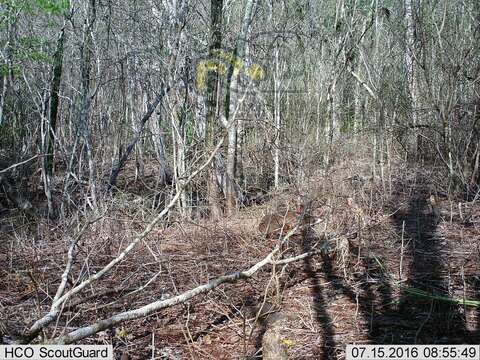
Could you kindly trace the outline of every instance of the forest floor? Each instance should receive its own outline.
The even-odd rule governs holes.
[[[439,189],[435,169],[405,167],[396,169],[387,181],[355,181],[354,173],[338,172],[330,174],[330,181],[313,181],[318,185],[310,194],[325,220],[309,232],[305,239],[293,239],[283,257],[302,253],[318,242],[329,245],[324,253],[275,269],[265,267],[248,280],[222,286],[185,304],[175,306],[100,334],[82,343],[113,343],[116,355],[127,351],[132,359],[169,359],[228,359],[261,358],[262,336],[273,321],[281,321],[281,339],[291,359],[344,359],[345,345],[354,343],[395,344],[480,343],[480,308],[454,303],[465,299],[480,300],[480,204],[439,197],[438,205],[433,209],[428,198]],[[108,316],[178,294],[218,276],[247,268],[263,258],[273,246],[257,229],[261,215],[294,196],[287,191],[274,197],[270,202],[241,210],[237,215],[217,221],[172,221],[166,226],[158,226],[141,245],[110,274],[64,307],[62,321],[44,335],[50,337]],[[79,229],[71,224],[58,225],[27,221],[13,223],[12,217],[5,216],[1,219],[2,233],[0,244],[0,316],[0,333],[21,332],[47,311],[60,280],[66,258],[67,242]],[[90,227],[83,235],[73,272],[84,277],[95,272],[119,253],[153,215],[129,198],[116,200],[102,218]],[[355,198],[355,207],[347,205],[346,197]]]

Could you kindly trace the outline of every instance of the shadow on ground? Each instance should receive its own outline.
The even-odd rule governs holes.
[[[412,192],[405,200],[404,194],[409,194],[408,184],[399,184],[393,193],[404,197],[400,199],[393,199],[396,204],[407,201],[408,205],[405,211],[389,210],[396,213],[393,218],[395,229],[399,239],[403,237],[403,250],[400,242],[395,244],[396,248],[403,253],[405,260],[402,279],[400,283],[384,272],[378,264],[377,258],[364,249],[364,245],[358,247],[352,246],[351,253],[355,254],[364,251],[358,258],[357,266],[361,267],[363,271],[355,271],[351,278],[347,279],[336,271],[329,256],[323,256],[323,268],[315,270],[311,259],[304,260],[304,268],[312,283],[312,296],[315,307],[317,321],[323,329],[323,343],[321,357],[325,359],[336,359],[335,346],[335,333],[328,310],[328,299],[324,294],[325,290],[318,281],[318,277],[323,275],[332,287],[353,302],[358,304],[358,315],[366,326],[367,337],[372,344],[474,344],[480,342],[480,318],[478,314],[476,328],[472,330],[467,329],[464,309],[459,305],[437,300],[431,300],[433,296],[449,297],[451,282],[449,275],[449,269],[445,268],[445,254],[448,254],[447,241],[437,235],[438,214],[433,211],[428,200],[430,194],[428,182],[424,179],[417,180]],[[476,299],[480,294],[480,279],[475,275],[468,286],[475,290]],[[405,289],[416,289],[432,296],[414,296]],[[403,290],[395,296],[393,289],[400,286]]]

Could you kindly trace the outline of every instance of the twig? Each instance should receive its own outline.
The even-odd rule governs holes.
[[[245,279],[249,278],[265,265],[272,263],[272,258],[279,250],[278,244],[265,258],[245,271],[238,271],[232,274],[220,276],[212,280],[205,284],[168,299],[153,302],[142,307],[132,310],[114,315],[110,317],[99,321],[91,325],[73,331],[65,335],[55,338],[52,342],[56,344],[68,344],[77,341],[113,326],[129,320],[132,320],[147,316],[162,309],[183,303],[199,295],[210,291],[225,283],[232,283],[241,279]]]
[[[403,278],[403,265],[404,247],[404,243],[405,225],[405,221],[403,221],[402,224],[401,244],[401,246],[400,262],[399,267],[399,278],[401,282]]]
[[[41,155],[36,155],[26,160],[12,165],[2,170],[0,170],[0,173],[4,173],[14,168],[22,165],[35,159],[35,158],[48,155],[49,154],[45,154]]]
[[[156,224],[173,208],[188,184],[213,161],[216,154],[223,144],[225,138],[222,137],[206,161],[196,170],[180,185],[177,192],[170,202],[145,228],[117,257],[112,260],[99,271],[76,286],[54,301],[49,312],[42,318],[35,322],[23,338],[18,341],[22,343],[28,343],[38,335],[41,330],[47,326],[58,317],[61,305],[72,296],[78,293],[91,284],[102,277],[125,258],[134,248],[140,242],[151,232]]]

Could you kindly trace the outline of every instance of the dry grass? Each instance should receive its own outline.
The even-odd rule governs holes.
[[[441,218],[437,224],[430,224],[430,214],[422,199],[428,197],[434,184],[428,183],[426,170],[396,167],[394,176],[385,175],[384,181],[370,178],[368,165],[346,156],[343,163],[335,165],[328,174],[317,174],[309,178],[306,194],[313,202],[313,214],[324,218],[310,233],[307,241],[292,242],[287,256],[305,251],[315,242],[331,239],[329,252],[275,270],[275,275],[284,274],[276,284],[271,269],[264,269],[251,280],[225,286],[213,292],[143,319],[128,323],[85,341],[113,343],[119,354],[126,350],[136,359],[150,357],[152,340],[157,358],[234,359],[246,358],[259,354],[261,337],[269,321],[255,318],[255,309],[266,300],[274,311],[280,310],[285,324],[282,334],[291,359],[343,358],[344,345],[355,342],[434,342],[437,336],[444,336],[442,342],[468,342],[479,329],[479,316],[476,310],[457,307],[458,317],[444,318],[445,309],[435,306],[427,318],[424,305],[402,295],[402,288],[417,286],[457,297],[480,298],[480,248],[480,205],[441,201]],[[266,255],[272,246],[256,229],[262,215],[294,201],[299,192],[282,191],[273,195],[268,203],[243,209],[237,215],[214,222],[207,220],[185,221],[173,212],[166,224],[160,225],[113,272],[66,305],[60,322],[45,335],[50,337],[117,312],[135,308],[156,300],[180,293],[220,275],[248,267]],[[21,332],[47,310],[63,270],[68,242],[82,221],[75,219],[61,226],[21,219],[4,219],[2,223],[6,232],[0,246],[0,318],[10,333]],[[152,209],[125,195],[106,205],[105,215],[83,234],[71,283],[75,283],[98,270],[121,251],[152,215]],[[425,222],[420,231],[429,231],[415,240],[413,215]],[[450,326],[451,332],[437,333],[432,319]],[[439,271],[416,264],[434,257]]]

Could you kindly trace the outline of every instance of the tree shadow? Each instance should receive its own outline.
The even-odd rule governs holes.
[[[311,282],[311,292],[316,320],[322,329],[321,336],[322,341],[318,357],[324,359],[338,359],[336,336],[332,318],[328,310],[331,301],[329,291],[321,282],[319,276],[324,276],[333,290],[345,297],[351,302],[358,304],[358,316],[364,326],[362,329],[372,344],[409,344],[476,343],[480,341],[480,311],[477,311],[475,330],[468,331],[464,314],[461,306],[436,300],[432,300],[432,296],[413,296],[404,291],[399,298],[394,299],[393,280],[381,265],[381,258],[391,256],[391,248],[385,249],[385,254],[373,244],[366,244],[359,240],[349,242],[352,260],[355,264],[348,267],[352,272],[346,277],[341,274],[333,262],[332,257],[325,253],[321,254],[322,266],[318,267],[311,257],[302,261],[306,276]],[[444,266],[445,258],[444,240],[436,235],[438,221],[437,214],[431,210],[428,201],[428,186],[425,181],[417,186],[413,194],[409,197],[406,211],[396,213],[392,218],[397,234],[403,237],[403,255],[405,259],[404,277],[402,282],[404,289],[417,289],[431,295],[449,296],[448,269]],[[474,297],[480,296],[480,280],[477,276],[469,277],[469,286],[474,289]],[[312,250],[311,244],[320,240],[310,233],[302,244],[303,253]],[[262,337],[266,328],[262,328],[256,344],[257,355],[261,347]],[[396,189],[400,194],[408,184],[398,183]],[[400,249],[401,245],[398,240],[396,246]]]
[[[390,309],[393,301],[392,290],[389,279],[386,278],[375,256],[370,254],[363,256],[361,254],[362,248],[351,242],[349,247],[352,256],[359,260],[358,266],[360,270],[351,275],[350,279],[337,275],[332,265],[331,261],[327,256],[323,256],[324,269],[327,280],[331,283],[335,290],[341,293],[345,296],[353,303],[358,305],[358,312],[363,322],[367,326],[366,333],[369,340],[378,343],[383,343],[387,341],[379,330],[379,324],[393,324],[396,322],[391,317],[387,317],[384,313],[384,309]],[[354,291],[351,284],[357,285],[358,290]]]
[[[360,259],[361,271],[357,272],[347,279],[335,269],[335,266],[330,255],[326,253],[321,253],[322,269],[316,270],[312,262],[312,258],[305,258],[304,267],[307,277],[312,281],[312,294],[317,321],[323,328],[321,352],[321,359],[337,359],[335,335],[330,316],[327,310],[328,304],[326,292],[317,277],[321,273],[335,292],[347,297],[351,302],[358,305],[358,314],[362,323],[367,324],[366,335],[373,342],[383,342],[387,339],[382,339],[382,334],[377,331],[377,323],[386,321],[385,317],[376,310],[379,306],[390,309],[392,302],[392,289],[389,281],[385,277],[374,257],[366,257],[360,256],[361,248],[350,243],[349,247],[352,254]],[[303,251],[307,252],[312,249],[310,244],[320,239],[308,236],[303,246]],[[358,290],[354,290],[353,284],[360,284]]]
[[[316,315],[316,319],[323,329],[321,351],[321,359],[337,359],[335,337],[335,333],[332,324],[332,320],[327,310],[327,307],[322,285],[320,283],[311,256],[304,259],[304,268],[308,278],[311,280],[311,289],[314,306],[313,307]],[[331,260],[326,256],[322,255],[323,261],[323,271],[327,274],[332,274],[332,267]],[[311,250],[310,241],[305,241],[303,248],[304,252],[307,252]]]
[[[431,296],[416,296],[417,292],[403,292],[399,303],[398,314],[401,321],[408,325],[406,330],[394,339],[398,343],[416,344],[451,343],[462,343],[469,342],[468,332],[465,325],[465,320],[461,313],[459,306],[435,300],[431,297],[436,296],[448,296],[448,283],[446,277],[447,272],[442,261],[442,239],[435,235],[438,221],[437,214],[431,210],[427,200],[428,192],[426,184],[419,184],[409,202],[408,209],[405,213],[399,212],[393,217],[397,231],[404,239],[405,246],[403,250],[404,254],[412,259],[407,271],[406,288],[418,290]]]
[[[383,344],[475,343],[479,341],[480,333],[480,313],[477,318],[476,330],[472,331],[467,330],[465,318],[461,306],[437,300],[432,300],[433,296],[447,297],[449,293],[448,272],[444,264],[444,241],[436,235],[438,220],[438,214],[431,210],[428,201],[428,188],[426,181],[417,187],[415,192],[410,196],[407,212],[399,212],[393,218],[397,233],[404,238],[403,256],[410,261],[404,272],[407,278],[402,282],[405,289],[416,289],[432,296],[419,297],[403,291],[398,302],[394,302],[392,280],[380,265],[376,255],[383,256],[375,249],[370,255],[370,246],[359,245],[350,247],[352,255],[358,254],[357,266],[362,267],[350,279],[359,289],[354,289],[348,280],[336,274],[332,261],[327,255],[322,256],[323,266],[321,270],[325,275],[328,282],[351,301],[358,303],[359,315],[368,326],[367,335],[372,343]],[[304,261],[305,270],[312,281],[312,289],[317,320],[323,327],[325,334],[322,347],[323,358],[337,358],[331,350],[335,344],[334,333],[326,307],[325,297],[310,258]],[[473,287],[476,291],[476,297],[480,292],[478,278]],[[398,184],[398,190],[402,191],[404,184]],[[309,251],[309,247],[305,246],[303,251]]]

